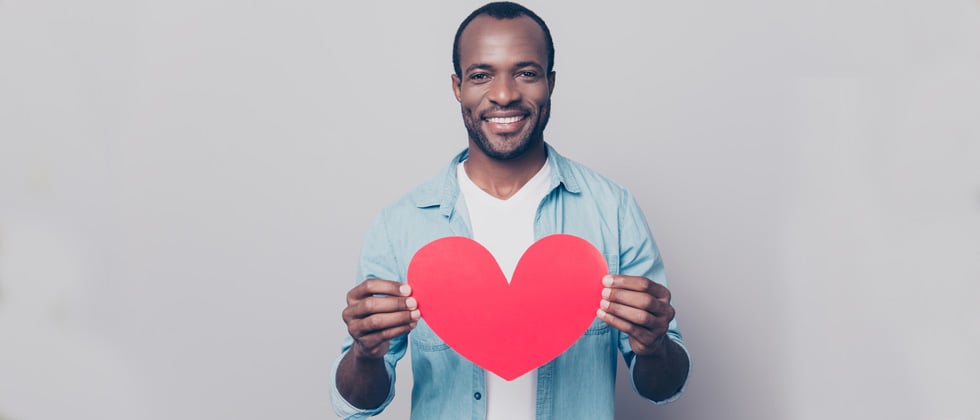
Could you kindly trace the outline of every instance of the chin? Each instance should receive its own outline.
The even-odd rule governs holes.
[[[527,139],[517,143],[495,143],[491,142],[489,145],[491,150],[481,147],[485,155],[497,160],[512,160],[524,155],[529,150],[540,142],[532,139]]]

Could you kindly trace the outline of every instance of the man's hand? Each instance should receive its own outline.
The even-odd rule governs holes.
[[[639,356],[662,356],[666,351],[666,334],[669,324],[675,316],[675,310],[670,304],[671,294],[667,288],[644,277],[613,275],[607,275],[602,280],[605,287],[602,293],[603,298],[600,303],[600,308],[597,313],[600,320],[629,335],[631,349]]]
[[[420,316],[416,300],[411,297],[411,286],[393,281],[372,278],[366,280],[355,287],[347,294],[347,305],[342,314],[350,335],[355,340],[351,350],[358,359],[381,359],[388,350],[390,339],[409,332],[415,327]]]
[[[391,339],[408,332],[415,327],[420,316],[415,299],[411,297],[411,288],[407,285],[392,281],[371,278],[366,280],[351,290],[347,296],[347,305],[342,314],[350,335],[354,340],[352,347],[341,360],[337,372],[336,383],[341,396],[355,406],[364,409],[376,408],[385,401],[390,385],[383,359],[388,350]]]
[[[662,401],[676,394],[686,381],[689,368],[689,360],[686,352],[679,344],[667,338],[666,332],[675,315],[674,309],[670,304],[671,294],[667,288],[644,277],[613,275],[608,275],[603,278],[604,287],[600,308],[597,312],[599,319],[629,335],[629,343],[636,356],[633,368],[633,382],[640,395],[655,401]]]

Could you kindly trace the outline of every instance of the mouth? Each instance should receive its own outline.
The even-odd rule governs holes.
[[[525,113],[516,114],[512,113],[506,114],[496,114],[492,113],[483,117],[483,120],[487,123],[489,130],[496,134],[503,135],[516,133],[522,129],[528,119],[529,114]]]
[[[514,115],[516,116],[500,117],[486,117],[485,120],[491,123],[496,124],[512,124],[520,121],[526,118],[526,115]]]

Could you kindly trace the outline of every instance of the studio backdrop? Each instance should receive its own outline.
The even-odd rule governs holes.
[[[0,420],[325,419],[333,416],[329,401],[330,368],[346,331],[341,315],[368,225],[380,209],[435,173],[466,145],[466,136],[450,84],[452,39],[458,23],[482,2],[378,2],[182,0],[0,0]],[[976,306],[980,266],[980,3],[974,0],[924,0],[564,2],[536,0],[525,3],[547,21],[555,39],[557,80],[546,140],[562,153],[624,184],[639,200],[663,255],[680,327],[694,360],[689,386],[679,401],[662,407],[649,404],[633,394],[621,368],[617,397],[617,419],[851,419],[980,420],[980,314]],[[399,366],[396,399],[380,419],[408,418],[412,377],[408,358]]]

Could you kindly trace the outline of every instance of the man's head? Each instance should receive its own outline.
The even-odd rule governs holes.
[[[534,12],[519,4],[511,2],[493,2],[485,5],[477,9],[464,19],[458,28],[455,35],[453,47],[452,56],[455,73],[457,77],[461,77],[461,68],[459,54],[459,46],[461,34],[474,18],[481,15],[486,15],[498,19],[512,19],[522,16],[526,16],[532,19],[541,29],[545,37],[547,52],[547,60],[546,73],[552,73],[554,65],[554,46],[550,31],[545,22]]]
[[[471,142],[490,158],[498,160],[509,160],[520,156],[529,149],[543,142],[543,131],[550,115],[550,98],[554,85],[553,58],[554,50],[547,26],[537,15],[522,6],[512,3],[491,3],[475,11],[463,21],[457,33],[454,45],[454,61],[455,73],[452,78],[454,94],[460,103],[463,117]]]

